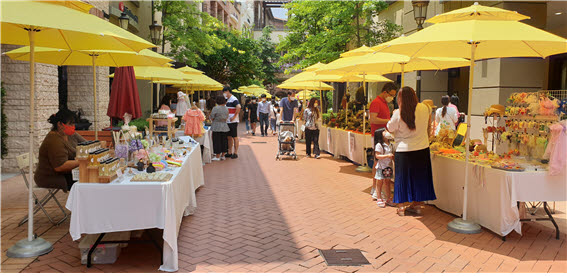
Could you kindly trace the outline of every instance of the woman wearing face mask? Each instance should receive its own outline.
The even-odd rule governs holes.
[[[76,118],[74,113],[68,110],[61,110],[49,117],[48,122],[52,124],[52,130],[47,134],[40,147],[37,168],[34,177],[36,184],[40,187],[62,189],[66,191],[70,189],[73,183],[71,171],[79,166],[79,162],[75,159],[77,143],[87,141],[75,132],[75,124]]]
[[[319,110],[318,106],[319,102],[316,98],[312,98],[309,102],[307,107],[304,112],[305,128],[306,152],[308,157],[311,157],[311,143],[313,143],[313,152],[317,160],[320,156],[320,152],[319,143],[318,143],[320,131],[318,127],[318,121],[321,116]]]

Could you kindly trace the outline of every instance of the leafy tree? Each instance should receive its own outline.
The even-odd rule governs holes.
[[[262,80],[264,76],[262,61],[259,57],[260,49],[257,42],[251,38],[245,37],[238,31],[234,30],[228,31],[219,29],[214,32],[215,36],[225,41],[224,46],[210,54],[201,56],[204,62],[199,68],[212,78],[222,83],[228,84],[236,88],[242,85],[248,85],[252,83],[256,80]]]
[[[214,31],[224,27],[222,23],[207,13],[199,11],[196,1],[169,1],[161,0],[156,2],[155,9],[162,12],[162,19],[164,40],[170,43],[171,49],[170,56],[178,61],[194,67],[200,64],[204,64],[203,55],[209,55],[213,53],[224,45],[223,41],[215,35]]]
[[[276,84],[277,82],[275,75],[278,69],[276,65],[281,55],[276,51],[276,44],[272,42],[271,37],[273,30],[273,26],[269,25],[262,30],[262,35],[258,41],[260,53],[259,52],[259,57],[262,61],[263,85]]]
[[[279,45],[277,50],[285,52],[278,64],[282,65],[290,63],[296,64],[285,71],[301,69],[318,62],[327,63],[336,59],[347,49],[347,45],[352,44],[355,48],[363,45],[372,46],[393,39],[401,29],[401,27],[386,21],[375,21],[373,17],[389,5],[383,1],[293,1],[285,5],[288,10],[288,23],[289,33]]]

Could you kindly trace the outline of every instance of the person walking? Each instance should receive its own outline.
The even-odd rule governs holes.
[[[449,96],[442,96],[441,102],[443,107],[437,109],[435,113],[435,121],[436,123],[435,136],[437,136],[439,132],[444,126],[448,127],[452,130],[456,130],[456,125],[458,122],[459,116],[457,110],[454,108],[449,106],[450,102]]]
[[[279,105],[282,111],[282,121],[287,122],[294,122],[294,118],[295,118],[298,112],[298,102],[296,98],[295,97],[295,92],[289,91],[288,91],[287,95],[289,96],[287,97],[286,97],[281,100]]]
[[[259,103],[258,102],[257,114],[260,121],[261,134],[263,138],[264,137],[268,135],[267,133],[269,125],[269,114],[272,108],[271,107],[271,103],[267,101],[266,95],[262,94],[260,98],[261,99]]]
[[[318,121],[320,117],[321,119],[319,108],[318,109],[319,102],[317,98],[312,98],[309,102],[307,107],[304,111],[303,115],[305,122],[305,130],[306,152],[307,156],[311,158],[311,145],[313,142],[313,152],[316,159],[320,159],[319,137],[320,131],[318,125]]]
[[[277,130],[276,127],[279,110],[278,111],[279,107],[278,104],[274,102],[273,101],[270,110],[269,118],[270,122],[270,126],[272,133],[272,135],[276,135]]]
[[[251,131],[252,135],[255,136],[256,124],[258,121],[258,111],[257,113],[258,108],[257,97],[253,96],[251,101],[248,105],[248,119],[250,123]]]
[[[405,211],[420,215],[422,212],[423,202],[436,199],[433,182],[429,145],[428,129],[430,125],[430,117],[431,111],[428,105],[419,102],[415,92],[411,87],[404,87],[398,92],[397,101],[400,108],[394,111],[391,119],[387,124],[387,130],[394,136],[396,147],[394,158],[395,167],[394,196],[394,202],[398,204],[397,214],[401,216],[405,215]]]
[[[237,132],[238,125],[239,119],[239,114],[241,110],[241,105],[237,98],[232,94],[232,90],[229,86],[225,86],[222,91],[224,96],[227,101],[226,105],[229,112],[229,116],[227,120],[228,125],[230,130],[227,135],[228,145],[228,153],[224,157],[234,159],[239,158],[237,154],[239,146],[239,142]]]
[[[226,99],[220,95],[216,97],[216,106],[212,110],[210,116],[212,123],[211,127],[213,143],[213,152],[216,156],[211,161],[221,161],[221,154],[227,153],[228,149],[228,144],[227,135],[230,130],[227,121],[229,116],[229,112],[226,106]]]
[[[248,117],[249,119],[249,112],[248,105],[250,104],[251,100],[247,98],[245,101],[244,109],[243,114],[243,118],[245,122],[246,132],[248,135],[250,132],[250,123]]]

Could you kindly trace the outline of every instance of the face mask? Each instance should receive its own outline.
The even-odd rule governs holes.
[[[389,103],[393,101],[394,99],[394,97],[390,96],[389,96],[384,99]]]
[[[266,99],[263,99],[262,102],[266,102]]]
[[[389,140],[393,140],[393,138],[391,134],[392,133],[386,132],[384,132],[383,137]]]
[[[75,132],[75,125],[67,125],[62,123],[63,129],[64,134],[70,136],[74,134]]]
[[[228,100],[228,92],[224,93],[223,94],[226,100],[227,98]]]

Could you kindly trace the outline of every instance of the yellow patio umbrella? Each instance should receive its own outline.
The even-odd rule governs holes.
[[[148,49],[144,49],[139,52],[127,51],[101,50],[80,50],[74,51],[70,50],[41,47],[35,47],[35,59],[37,62],[57,65],[60,66],[92,66],[93,70],[93,86],[94,108],[94,119],[95,139],[98,139],[98,110],[96,90],[96,66],[104,66],[115,67],[147,65],[160,66],[173,60]],[[11,58],[17,60],[30,61],[30,47],[26,46],[4,53]]]
[[[70,1],[64,5],[37,1],[1,1],[0,6],[0,31],[2,44],[30,45],[30,111],[29,152],[31,156],[34,151],[34,139],[35,81],[34,75],[35,71],[35,46],[79,50],[99,49],[110,50],[136,51],[155,46],[150,43],[111,23],[85,12],[89,7],[85,4],[80,4],[80,9],[68,8]],[[35,257],[49,252],[53,249],[50,243],[41,238],[33,238],[33,185],[30,184],[28,198],[28,238],[17,243],[7,251],[8,257]],[[33,182],[33,159],[30,155],[29,162],[29,179]]]
[[[322,82],[314,81],[305,81],[303,82],[295,82],[283,83],[277,86],[279,88],[283,89],[304,90],[304,89],[311,90],[333,90],[333,87]]]
[[[481,59],[513,57],[539,57],[544,58],[551,55],[567,52],[567,40],[563,38],[515,20],[510,21],[496,20],[462,20],[435,24],[409,36],[402,40],[393,41],[380,51],[407,55],[414,57],[432,56],[445,57],[457,57],[470,59],[469,94],[467,120],[468,130],[466,134],[466,145],[470,144],[471,109],[474,75],[474,62]],[[480,226],[467,220],[467,208],[469,160],[470,153],[467,149],[465,157],[466,165],[465,172],[463,217],[454,220],[447,227],[453,231],[464,233],[476,233],[480,232]],[[443,18],[443,14],[432,18],[435,22],[439,18]]]
[[[375,52],[376,51],[367,46],[364,45],[360,47],[353,50],[348,51],[341,54],[340,57],[345,57],[362,56],[371,53]]]
[[[190,75],[201,75],[205,73],[201,71],[188,66],[184,66],[186,67],[179,68],[177,69],[185,74]],[[199,98],[201,98],[200,92],[199,94]]]
[[[473,5],[460,9],[455,10],[445,13],[436,16],[426,21],[430,23],[441,23],[457,21],[468,20],[494,20],[517,21],[525,20],[531,17],[523,15],[515,11],[511,11],[495,7],[484,6],[479,4],[477,1]]]
[[[303,69],[302,71],[305,72],[313,71],[317,70],[321,68],[326,64],[319,62]]]

